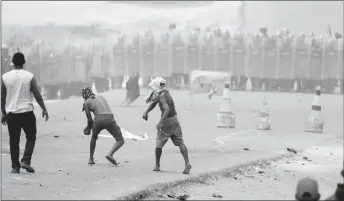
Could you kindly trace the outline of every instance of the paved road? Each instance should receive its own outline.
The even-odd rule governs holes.
[[[89,147],[89,137],[84,137],[82,131],[86,123],[85,115],[81,111],[81,99],[75,97],[65,101],[47,103],[51,118],[47,123],[40,118],[40,108],[35,109],[38,120],[38,139],[34,157],[32,162],[37,171],[33,176],[24,172],[19,175],[10,174],[10,162],[7,129],[3,127],[2,142],[2,199],[112,199],[140,189],[157,182],[171,181],[187,177],[181,174],[183,167],[183,160],[178,150],[170,142],[163,151],[162,168],[165,172],[158,173],[152,172],[154,162],[155,126],[159,118],[160,112],[158,108],[150,115],[148,123],[142,120],[141,116],[146,106],[142,97],[129,107],[119,106],[124,96],[124,91],[114,91],[104,93],[110,104],[119,125],[133,133],[148,133],[150,140],[146,141],[137,141],[127,140],[125,146],[114,156],[121,164],[117,167],[111,166],[104,157],[115,140],[108,138],[99,138],[95,155],[96,165],[92,167],[87,166]],[[189,149],[191,161],[193,165],[192,175],[204,172],[223,168],[261,158],[270,157],[279,153],[284,153],[286,148],[305,149],[316,144],[333,142],[343,137],[343,96],[327,95],[322,96],[323,112],[325,123],[325,132],[321,134],[311,134],[303,132],[304,123],[307,118],[313,96],[309,95],[282,93],[261,93],[233,92],[234,104],[237,120],[237,127],[231,130],[215,128],[216,114],[219,108],[220,97],[216,97],[210,102],[205,95],[198,95],[194,97],[194,104],[190,107],[190,99],[185,91],[173,91],[179,118],[182,123],[185,141]],[[260,108],[263,96],[267,97],[272,113],[272,131],[266,132],[255,132],[255,112]],[[219,147],[212,142],[216,139],[227,135],[227,142]],[[242,151],[243,147],[248,147],[251,151]],[[21,141],[23,147],[25,140],[24,134]]]

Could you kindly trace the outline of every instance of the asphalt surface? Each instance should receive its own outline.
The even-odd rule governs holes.
[[[151,112],[148,122],[142,120],[141,116],[146,107],[142,96],[129,107],[124,107],[120,105],[126,95],[123,90],[104,92],[104,97],[108,100],[114,113],[116,120],[121,127],[133,133],[140,134],[147,133],[150,139],[146,141],[134,141],[127,139],[124,147],[113,156],[121,164],[115,168],[104,157],[116,140],[109,138],[100,138],[97,143],[95,156],[96,164],[91,167],[87,165],[89,153],[89,136],[84,136],[82,131],[86,123],[86,117],[81,111],[82,100],[78,97],[60,101],[47,101],[50,119],[47,123],[41,117],[41,110],[37,107],[35,111],[38,119],[38,137],[32,163],[36,170],[36,174],[29,174],[24,171],[18,175],[11,174],[8,138],[7,128],[2,127],[2,199],[113,199],[133,192],[159,182],[166,182],[184,178],[189,176],[182,174],[184,163],[178,149],[170,141],[164,149],[162,157],[161,172],[157,173],[152,171],[154,166],[155,126],[159,119],[160,112],[158,108]],[[190,159],[193,166],[191,175],[225,168],[263,158],[269,157],[286,152],[286,148],[293,148],[297,150],[303,150],[318,144],[331,143],[343,138],[343,95],[323,95],[321,100],[325,125],[323,134],[304,133],[304,124],[307,119],[314,94],[233,92],[233,109],[236,114],[236,129],[224,129],[216,128],[216,113],[220,107],[221,97],[215,97],[209,101],[206,95],[198,95],[194,96],[192,105],[187,91],[172,91],[184,135],[184,140],[189,150]],[[271,110],[272,124],[272,131],[256,132],[256,113],[260,108],[265,95]],[[217,138],[225,139],[225,143],[221,145],[214,143]],[[24,149],[25,135],[22,135],[21,146]],[[242,150],[249,147],[249,151]]]

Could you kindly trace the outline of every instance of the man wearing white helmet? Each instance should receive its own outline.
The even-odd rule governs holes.
[[[185,168],[182,174],[189,174],[191,169],[191,165],[189,161],[187,148],[184,143],[183,139],[181,126],[178,120],[177,114],[172,96],[166,88],[166,80],[160,77],[156,77],[158,78],[153,79],[149,85],[153,91],[146,99],[146,103],[150,104],[146,111],[145,111],[143,115],[143,119],[147,121],[148,119],[148,113],[155,108],[158,103],[162,113],[161,118],[157,126],[157,134],[155,154],[156,156],[156,163],[155,167],[153,171],[160,171],[160,160],[163,146],[164,146],[170,137],[175,146],[179,147],[185,161]]]

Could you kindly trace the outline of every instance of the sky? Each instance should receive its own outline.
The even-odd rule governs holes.
[[[147,27],[168,27],[168,23],[177,23],[178,27],[182,29],[189,26],[201,27],[205,27],[212,24],[216,24],[228,28],[232,31],[237,29],[240,25],[239,8],[241,1],[214,1],[210,4],[203,4],[200,6],[171,7],[167,6],[163,7],[159,5],[149,6],[143,6],[134,2],[128,3],[122,2],[110,3],[103,1],[6,1],[2,3],[2,21],[3,25],[13,24],[32,25],[40,25],[49,23],[58,24],[92,24],[97,23],[109,25],[115,25],[119,28],[124,30],[129,29],[147,29]],[[288,28],[293,32],[297,33],[302,32],[312,32],[319,34],[326,32],[329,26],[332,28],[333,32],[343,32],[343,1],[254,1],[246,1],[246,23],[244,31],[258,31],[261,26],[266,26],[274,33],[280,29]]]
[[[131,23],[139,21],[162,19],[173,22],[173,21],[182,22],[193,20],[194,21],[202,21],[202,23],[207,23],[207,21],[211,21],[226,20],[230,16],[232,20],[234,17],[228,14],[229,12],[233,14],[233,11],[240,2],[215,2],[210,6],[199,6],[192,8],[183,8],[155,7],[150,8],[146,6],[141,6],[133,4],[118,3],[114,4],[100,1],[51,1],[53,2],[45,1],[6,1],[2,3],[2,22],[4,25],[13,24],[38,25],[49,23],[64,24],[90,24],[100,22],[108,24],[118,24]]]

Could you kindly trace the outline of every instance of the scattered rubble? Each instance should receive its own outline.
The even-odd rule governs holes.
[[[287,148],[287,151],[291,152],[295,154],[297,154],[297,151],[291,148]]]
[[[215,193],[214,193],[211,195],[215,198],[223,198],[223,196]]]

